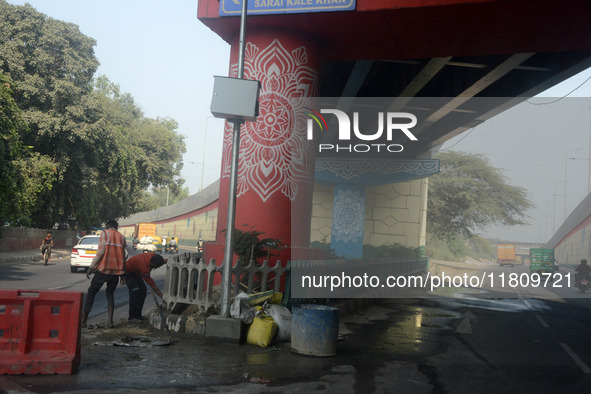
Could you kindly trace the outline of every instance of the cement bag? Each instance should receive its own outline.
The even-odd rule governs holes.
[[[266,314],[272,318],[276,322],[278,326],[277,341],[282,342],[289,342],[291,339],[291,323],[292,317],[291,312],[287,308],[280,305],[274,304],[266,304],[264,308]]]
[[[268,290],[268,291],[256,293],[254,294],[248,295],[247,301],[249,305],[254,305],[261,304],[266,301],[274,297],[274,291],[272,290]]]
[[[230,307],[230,316],[234,318],[240,319],[246,324],[250,324],[255,316],[255,310],[247,304],[247,297],[248,297],[245,293],[241,292],[232,300]]]
[[[246,340],[248,344],[255,345],[262,347],[267,347],[272,341],[277,332],[278,328],[277,324],[271,317],[260,315],[255,317],[252,323],[249,328]]]
[[[283,299],[283,293],[279,292],[277,292],[273,294],[273,296],[268,302],[272,304],[281,304]]]

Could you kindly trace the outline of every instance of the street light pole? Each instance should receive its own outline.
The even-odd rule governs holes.
[[[186,163],[197,165],[203,167],[204,165],[204,163],[202,162],[194,162],[190,161]],[[203,178],[202,179],[201,182],[201,188],[199,188],[195,194],[199,193],[202,189],[203,182]],[[202,176],[203,177],[203,168],[202,170]]]
[[[589,161],[589,171],[590,177],[588,180],[588,194],[591,193],[591,156],[588,158],[580,158],[570,157],[567,159],[572,160],[578,160]],[[591,141],[591,138],[590,139]]]
[[[554,197],[554,201],[553,228],[553,233],[557,232],[556,231],[556,207],[557,197],[562,195],[557,193],[557,184],[561,182],[559,181],[557,182],[555,182],[554,192],[553,197]],[[566,193],[564,196],[566,200]]]
[[[202,165],[201,178],[200,187],[199,191],[203,190],[204,176],[205,159],[206,151],[206,145],[208,126],[208,121],[210,117],[206,117],[205,131],[203,149]]]
[[[241,122],[235,120],[233,130],[232,160],[230,169],[229,192],[227,213],[226,236],[224,252],[224,257],[222,277],[222,291],[220,303],[221,315],[228,319],[230,315],[230,296],[233,259],[234,232],[236,209],[236,200],[237,184],[240,135]],[[242,0],[239,42],[238,65],[238,72],[237,78],[243,79],[244,75],[245,33],[247,10],[247,0]]]
[[[590,128],[589,147],[589,169],[588,190],[588,194],[590,194],[591,192],[591,105],[590,107],[589,105],[588,110],[590,113]]]
[[[565,171],[564,184],[565,182],[564,189],[564,218],[563,223],[566,222],[567,212],[567,170],[568,156],[568,152],[566,152],[565,155]]]
[[[548,208],[550,201],[547,200],[546,203],[546,208],[545,221],[545,225],[544,242],[545,244],[548,240],[547,231],[548,233]]]

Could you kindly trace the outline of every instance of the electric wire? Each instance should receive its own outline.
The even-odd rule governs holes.
[[[567,97],[574,92],[580,88],[587,82],[591,80],[591,76],[588,77],[588,78],[575,88],[565,95],[552,101],[544,103],[535,103],[531,102],[528,100],[526,100],[527,103],[533,105],[549,105],[557,102]]]

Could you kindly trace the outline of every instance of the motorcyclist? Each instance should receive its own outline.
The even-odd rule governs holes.
[[[585,279],[590,280],[591,276],[591,267],[587,264],[587,260],[585,259],[581,259],[581,261],[579,265],[575,268],[575,283],[578,283],[580,279],[587,278]]]
[[[173,237],[172,237],[169,243],[169,250],[172,254],[172,252],[177,250],[177,242],[175,238]]]
[[[40,247],[41,252],[42,256],[43,256],[46,250],[49,249],[49,256],[48,261],[51,257],[51,250],[54,246],[52,234],[51,232],[47,232],[46,237],[44,238]]]

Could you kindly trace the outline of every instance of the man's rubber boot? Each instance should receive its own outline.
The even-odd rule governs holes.
[[[114,307],[112,306],[108,306],[108,314],[109,324],[109,328],[114,328],[113,319],[114,311]]]
[[[83,311],[81,326],[82,328],[87,327],[87,320],[89,312],[85,311]]]

